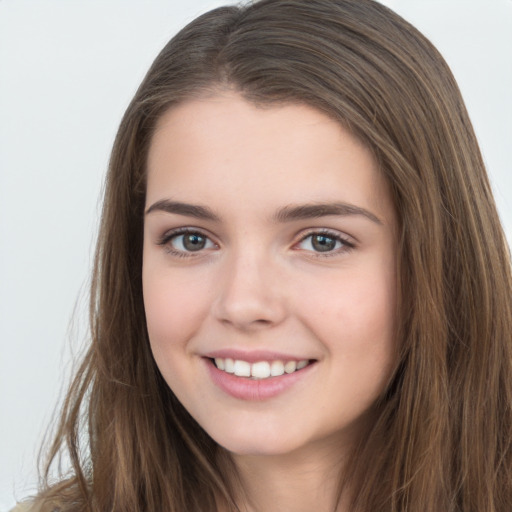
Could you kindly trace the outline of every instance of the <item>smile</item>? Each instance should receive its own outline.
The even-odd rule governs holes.
[[[296,361],[297,360],[283,361],[279,360],[267,361],[260,361],[252,363],[247,361],[229,358],[222,358],[218,357],[213,359],[215,366],[220,370],[239,377],[244,377],[258,380],[281,376],[285,374],[291,374],[304,368],[311,362],[307,359]]]
[[[246,401],[260,401],[274,398],[290,389],[295,388],[308,379],[308,375],[313,375],[318,365],[318,359],[293,359],[283,355],[258,353],[247,354],[245,359],[241,353],[236,354],[237,351],[228,351],[234,354],[214,354],[202,358],[206,364],[206,368],[214,384],[224,392],[232,397]]]

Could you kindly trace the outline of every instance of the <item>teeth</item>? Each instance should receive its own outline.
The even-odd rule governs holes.
[[[284,365],[281,361],[277,360],[278,361],[272,361],[272,362],[270,366],[270,370],[271,376],[280,376],[284,374]]]
[[[297,370],[299,370],[303,368],[307,365],[309,361],[307,360],[302,360],[297,363]]]
[[[275,360],[270,362],[266,361],[257,362],[252,364],[246,361],[240,360],[234,360],[230,358],[214,358],[216,368],[240,377],[251,377],[254,379],[267,379],[265,378],[280,376],[284,374],[290,374],[305,367],[309,364],[309,360],[291,361],[284,362],[279,360]]]
[[[226,371],[228,373],[234,373],[234,363],[233,359],[227,358],[224,361],[224,371]]]
[[[284,366],[284,371],[288,374],[295,372],[297,368],[297,363],[294,361],[288,361]]]
[[[262,379],[267,378],[271,375],[270,364],[267,362],[257,362],[252,365],[251,372],[251,376],[257,378]]]
[[[250,377],[251,375],[251,366],[248,362],[240,360],[235,360],[234,365],[234,374],[241,377]]]

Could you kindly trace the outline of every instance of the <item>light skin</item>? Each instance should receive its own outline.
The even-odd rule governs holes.
[[[396,357],[395,335],[396,297],[396,218],[389,190],[369,150],[336,122],[310,106],[291,104],[261,108],[247,102],[235,93],[227,91],[182,103],[165,113],[159,122],[149,150],[143,264],[144,300],[151,348],[162,375],[177,397],[209,435],[232,454],[248,499],[242,506],[250,512],[333,510],[337,475],[346,454],[371,417],[371,408],[389,380]],[[235,350],[237,355],[266,354],[270,361],[274,352],[309,364],[294,374],[292,384],[270,397],[260,399],[235,397],[213,381],[212,374],[226,375],[214,368],[211,353]]]

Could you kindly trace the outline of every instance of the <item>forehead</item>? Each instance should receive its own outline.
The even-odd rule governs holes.
[[[364,207],[390,202],[386,183],[370,151],[336,121],[320,111],[304,104],[292,104],[260,107],[248,102],[233,92],[211,97],[184,102],[166,112],[158,122],[148,156],[147,202],[156,201],[166,194],[188,201],[199,198],[204,202],[244,207],[256,198],[260,204],[270,206],[279,202],[295,203],[344,200],[357,203]]]

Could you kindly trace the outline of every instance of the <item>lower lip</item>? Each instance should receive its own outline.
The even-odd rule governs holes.
[[[315,364],[311,363],[302,369],[289,374],[284,374],[281,376],[271,377],[264,379],[252,379],[244,377],[239,377],[218,369],[210,359],[205,358],[207,367],[214,384],[227,394],[235,398],[248,401],[261,401],[272,398],[284,392],[288,389],[293,386],[309,374]]]

